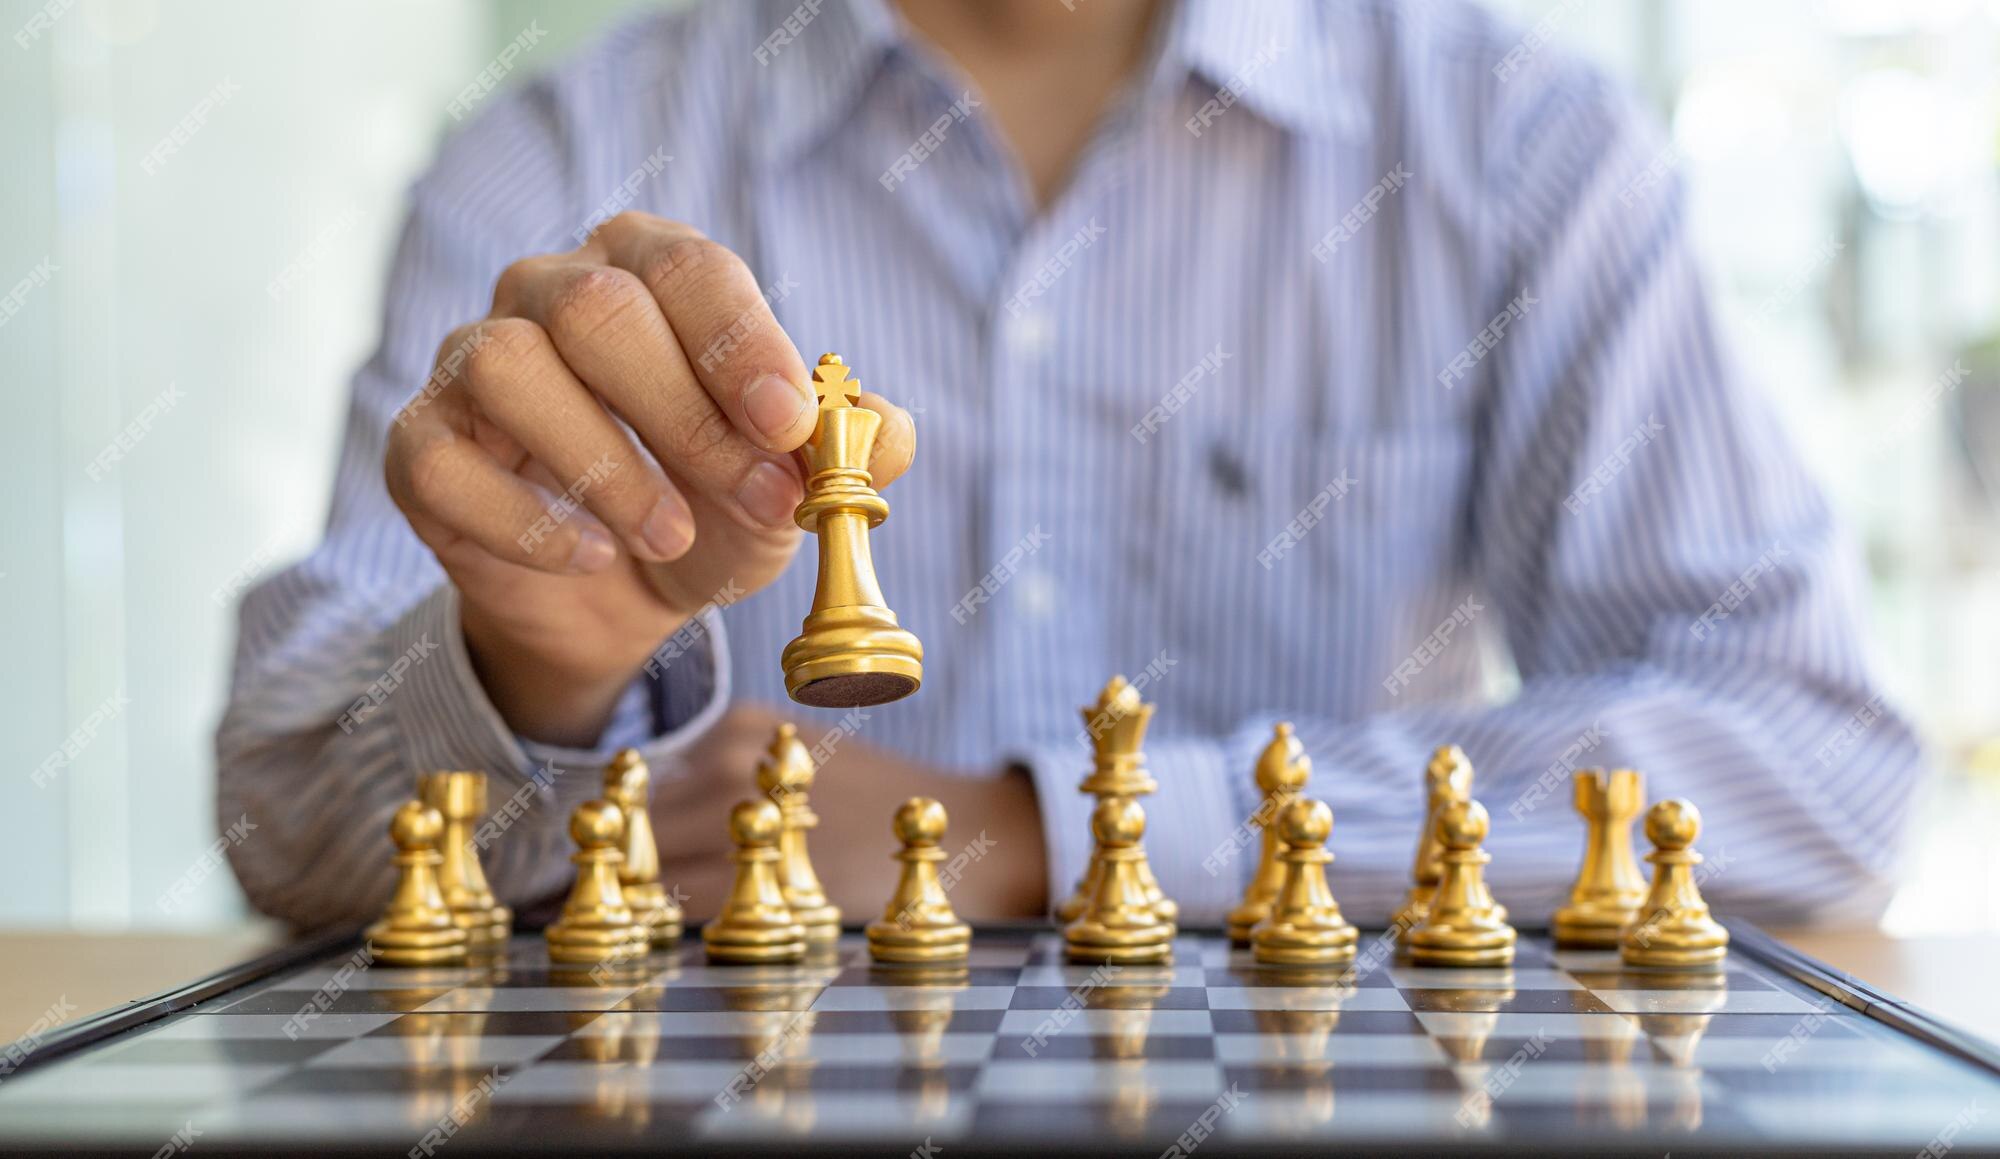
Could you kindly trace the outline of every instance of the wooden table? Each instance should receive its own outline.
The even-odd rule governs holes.
[[[66,1017],[73,1019],[162,991],[256,956],[284,943],[282,927],[261,923],[196,933],[83,933],[63,931],[0,932],[0,1043],[22,1034],[59,1002],[75,1008]],[[1773,930],[1774,935],[1802,951],[1994,1042],[2000,1042],[2000,988],[1990,982],[2000,954],[2000,934],[1895,939],[1873,930]]]
[[[180,933],[89,933],[70,931],[0,931],[0,1044],[27,1032],[53,1008],[67,1010],[66,1022],[160,992],[258,956],[284,943],[285,929],[274,924],[253,923],[212,931]]]

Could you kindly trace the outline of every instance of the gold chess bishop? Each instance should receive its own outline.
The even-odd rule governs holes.
[[[868,532],[887,518],[889,505],[874,489],[868,467],[881,416],[859,405],[860,387],[838,354],[823,354],[813,374],[819,405],[818,424],[803,450],[810,475],[795,517],[800,528],[819,537],[819,563],[814,602],[798,636],[784,650],[782,660],[789,695],[800,703],[817,707],[856,707],[890,702],[913,694],[922,682],[922,646],[914,635],[900,626],[881,591],[870,552]]]

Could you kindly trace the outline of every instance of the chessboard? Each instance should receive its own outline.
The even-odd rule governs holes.
[[[1971,1153],[2000,1146],[2000,1070],[1986,1047],[1798,956],[1744,924],[1732,923],[1733,950],[1720,972],[1664,973],[1624,969],[1616,952],[1567,952],[1525,933],[1512,968],[1450,969],[1409,966],[1382,934],[1364,935],[1356,965],[1328,974],[1260,967],[1217,935],[1182,934],[1169,967],[1066,965],[1060,936],[1040,928],[981,928],[962,968],[881,968],[852,933],[797,966],[711,966],[697,938],[624,967],[575,973],[551,965],[540,935],[515,935],[495,961],[455,969],[400,969],[371,963],[359,941],[322,946],[99,1018],[43,1045],[0,1085],[0,1150],[169,1155],[615,1153],[640,1152],[966,1156],[985,1153],[1211,1155],[1284,1151],[1700,1154]]]

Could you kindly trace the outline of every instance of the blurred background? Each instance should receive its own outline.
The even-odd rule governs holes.
[[[0,0],[0,357],[0,839],[13,872],[0,877],[0,926],[213,927],[245,912],[227,869],[213,856],[211,733],[222,709],[239,592],[313,545],[324,517],[348,377],[375,341],[379,290],[407,188],[451,125],[451,97],[532,23],[544,32],[510,80],[548,65],[632,0],[352,0],[323,5],[241,0]],[[1888,685],[1928,734],[1936,770],[1920,806],[1906,884],[1884,921],[1897,934],[2000,927],[2000,553],[2000,0],[1507,0],[1498,6],[1625,79],[1671,128],[1674,145],[1659,160],[1691,181],[1696,227],[1717,300],[1749,378],[1770,393],[1866,547],[1876,642]],[[172,154],[154,148],[206,100],[201,126]],[[200,883],[183,902],[161,901],[183,879]]]

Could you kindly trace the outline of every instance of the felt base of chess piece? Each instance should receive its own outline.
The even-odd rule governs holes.
[[[903,865],[899,880],[881,918],[865,927],[871,957],[878,962],[931,964],[961,961],[969,955],[971,928],[957,919],[939,878],[936,864],[947,856],[939,846],[949,821],[942,805],[928,798],[911,798],[900,807],[893,821],[894,834],[902,847],[895,856]]]
[[[1327,884],[1325,867],[1334,857],[1325,848],[1332,825],[1331,811],[1323,802],[1302,798],[1289,804],[1281,815],[1279,833],[1284,847],[1276,854],[1285,874],[1269,913],[1250,932],[1254,961],[1281,966],[1326,966],[1350,964],[1355,957],[1359,931],[1345,919]]]
[[[1269,914],[1285,878],[1284,865],[1277,859],[1283,844],[1277,833],[1278,813],[1303,790],[1310,775],[1311,763],[1289,722],[1275,725],[1273,738],[1259,756],[1254,775],[1262,797],[1256,818],[1261,828],[1260,857],[1240,904],[1226,916],[1227,934],[1233,944],[1248,946],[1252,929]]]
[[[1629,830],[1644,801],[1642,778],[1637,772],[1627,769],[1607,773],[1597,770],[1578,771],[1574,778],[1574,806],[1586,822],[1586,845],[1581,867],[1566,904],[1554,913],[1550,929],[1559,948],[1617,948],[1623,928],[1635,918],[1648,887],[1633,854]]]
[[[731,893],[720,914],[702,928],[702,936],[708,957],[715,962],[744,964],[798,962],[806,956],[805,929],[796,921],[784,900],[776,869],[780,856],[778,844],[782,823],[779,808],[767,800],[740,802],[731,812],[729,824],[737,870]]]
[[[1145,824],[1143,809],[1130,797],[1107,797],[1093,810],[1092,827],[1103,866],[1097,891],[1087,909],[1064,928],[1065,954],[1071,961],[1091,963],[1138,964],[1171,962],[1174,925],[1160,920],[1154,904],[1146,895],[1138,870],[1146,855],[1140,846]]]
[[[811,808],[809,794],[817,772],[813,757],[798,737],[795,725],[788,722],[780,724],[755,773],[760,790],[780,808],[781,825],[778,846],[780,856],[776,868],[781,890],[795,921],[805,928],[808,942],[817,944],[835,941],[841,933],[842,911],[830,903],[810,859],[808,836],[820,820]]]
[[[813,605],[798,636],[787,645],[781,657],[788,693],[795,701],[817,707],[854,707],[886,703],[915,693],[922,681],[922,646],[914,635],[901,627],[884,600],[870,553],[868,534],[888,517],[889,505],[874,489],[868,467],[881,417],[859,404],[860,386],[837,354],[825,354],[814,371],[814,386],[819,405],[817,426],[802,451],[808,473],[804,496],[794,515],[799,528],[818,536],[819,565]]]
[[[1424,921],[1407,932],[1409,957],[1417,965],[1462,967],[1509,965],[1514,960],[1517,932],[1506,923],[1483,880],[1483,868],[1491,859],[1480,847],[1490,827],[1485,808],[1476,801],[1451,801],[1440,811],[1436,831],[1443,849],[1441,878]]]
[[[623,811],[610,801],[587,801],[572,814],[569,833],[579,850],[571,857],[578,874],[558,920],[543,931],[552,963],[573,966],[625,962],[645,954],[650,946],[650,931],[638,921],[624,897],[617,873],[624,857],[619,849],[627,823]]]
[[[389,833],[398,851],[394,860],[400,872],[397,887],[381,919],[366,929],[367,945],[376,962],[397,967],[456,965],[466,962],[469,937],[465,929],[455,923],[440,888],[436,872],[443,859],[438,849],[445,827],[439,810],[417,800],[403,804],[392,818]]]
[[[625,818],[625,829],[619,845],[623,859],[618,872],[622,893],[637,922],[646,929],[651,946],[665,947],[674,944],[682,934],[683,916],[679,905],[661,883],[658,848],[650,817],[650,772],[637,749],[621,749],[604,770],[604,798],[619,807]]]
[[[487,813],[487,784],[485,774],[474,771],[441,771],[428,774],[420,781],[419,798],[439,811],[445,825],[439,846],[442,859],[438,873],[440,887],[455,924],[467,931],[469,952],[477,954],[504,944],[512,933],[512,912],[498,903],[485,876],[471,830]]]
[[[1648,812],[1645,829],[1654,850],[1646,859],[1655,866],[1651,886],[1637,917],[1621,934],[1620,955],[1626,966],[1671,969],[1717,968],[1725,960],[1729,938],[1728,931],[1714,920],[1694,878],[1694,867],[1704,859],[1691,846],[1700,833],[1700,812],[1686,800],[1672,799],[1659,802]]]

